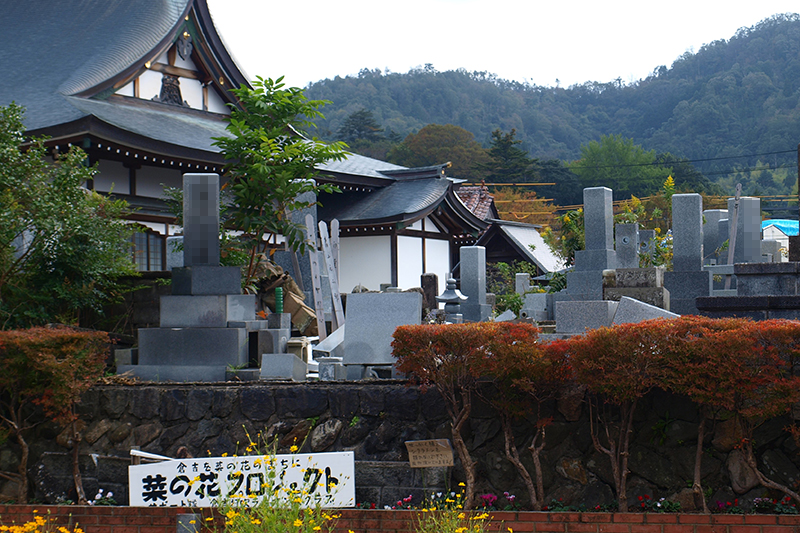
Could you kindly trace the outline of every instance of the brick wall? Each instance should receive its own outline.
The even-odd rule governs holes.
[[[516,533],[526,532],[543,533],[800,533],[800,516],[782,515],[733,515],[600,513],[493,512],[498,531],[505,532],[510,528]],[[79,525],[87,533],[176,533],[178,515],[196,512],[209,515],[208,509],[198,511],[184,508],[157,508],[65,506],[0,505],[0,525],[22,524],[37,515],[54,517],[60,525]],[[343,510],[337,524],[336,533],[373,533],[404,533],[413,531],[414,511],[360,510]],[[218,526],[222,520],[215,520]]]

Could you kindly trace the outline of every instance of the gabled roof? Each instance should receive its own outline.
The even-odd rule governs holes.
[[[793,236],[798,235],[800,226],[798,220],[780,219],[768,219],[761,222],[762,231],[768,227],[773,226],[788,236]]]
[[[501,239],[508,244],[519,254],[520,258],[534,264],[545,273],[557,272],[565,268],[565,262],[553,253],[537,231],[541,226],[495,219],[490,219],[491,225],[477,242],[475,246],[483,246],[487,248],[487,256],[497,239]]]

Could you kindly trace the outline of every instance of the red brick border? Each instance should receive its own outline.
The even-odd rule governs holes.
[[[800,516],[784,515],[723,515],[677,514],[599,513],[495,512],[492,516],[497,519],[493,530],[504,533],[510,528],[516,533],[800,533]],[[56,521],[58,525],[70,526],[79,525],[87,533],[177,533],[177,515],[195,513],[209,516],[209,509],[136,507],[18,505],[0,505],[0,525],[24,524],[37,515],[48,516]],[[335,533],[375,533],[412,533],[416,511],[347,509],[342,511]],[[221,520],[216,520],[214,524],[221,526]]]

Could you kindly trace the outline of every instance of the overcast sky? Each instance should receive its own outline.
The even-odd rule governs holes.
[[[797,0],[761,0],[750,2],[675,0],[669,2],[557,0],[406,0],[399,2],[368,0],[302,0],[298,2],[254,0],[208,0],[216,25],[232,54],[251,79],[257,75],[275,78],[284,74],[289,85],[302,87],[322,79],[356,74],[363,68],[401,72],[430,63],[439,71],[463,68],[469,71],[488,71],[502,78],[546,86],[566,86],[587,81],[607,82],[619,78],[628,83],[645,77],[660,65],[668,66],[685,51],[697,51],[703,44],[732,37],[739,28],[751,26],[777,13],[798,12]]]

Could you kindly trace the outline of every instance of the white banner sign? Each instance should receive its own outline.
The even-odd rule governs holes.
[[[355,503],[354,452],[261,456],[218,457],[172,460],[148,464],[129,466],[129,492],[130,506],[207,507],[215,506],[221,499],[242,498],[250,505],[255,505],[269,488],[284,495],[293,490],[306,490],[314,501],[319,501],[323,507],[334,508],[354,507]]]

